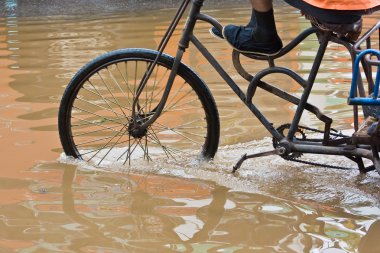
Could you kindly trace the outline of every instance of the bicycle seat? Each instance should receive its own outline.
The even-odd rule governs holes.
[[[312,25],[324,31],[327,31],[332,32],[341,38],[347,38],[348,40],[355,41],[358,39],[361,33],[362,29],[362,22],[363,24],[362,18],[361,18],[355,22],[351,23],[341,24],[336,24],[324,22],[319,20],[311,15],[305,14],[305,18],[309,19]]]

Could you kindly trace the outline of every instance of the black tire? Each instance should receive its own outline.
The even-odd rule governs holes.
[[[187,157],[196,153],[206,159],[213,158],[218,148],[220,127],[218,113],[214,99],[205,83],[186,65],[181,64],[165,107],[159,118],[148,128],[147,132],[135,138],[130,133],[128,127],[130,123],[131,109],[131,102],[137,87],[149,63],[153,62],[159,52],[146,49],[120,49],[98,57],[83,67],[73,78],[65,90],[60,106],[58,119],[60,139],[66,155],[92,162],[98,165],[113,164],[119,162],[133,164],[135,159],[137,164],[143,160],[152,160],[164,157],[172,159]],[[148,118],[162,96],[162,88],[166,86],[166,81],[174,61],[173,57],[163,54],[148,81],[146,87],[139,97],[139,102],[142,118]]]

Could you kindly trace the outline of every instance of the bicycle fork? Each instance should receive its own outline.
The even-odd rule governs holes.
[[[162,97],[156,108],[153,111],[148,120],[139,122],[139,117],[136,113],[139,106],[138,103],[139,97],[146,85],[147,81],[152,73],[154,68],[162,54],[166,46],[185,11],[190,1],[191,0],[184,0],[181,5],[160,44],[158,48],[158,54],[154,62],[151,63],[138,87],[132,106],[132,121],[130,124],[129,130],[132,136],[140,136],[145,133],[147,128],[157,120],[164,108],[176,76],[180,66],[183,55],[189,46],[190,39],[193,31],[204,0],[194,0],[190,11],[189,16],[184,28],[181,39],[180,39],[177,52],[173,64],[165,89]]]

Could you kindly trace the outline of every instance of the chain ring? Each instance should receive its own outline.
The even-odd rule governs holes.
[[[281,155],[281,157],[287,160],[297,159],[303,155],[303,153],[299,152],[292,152],[292,153],[284,155]],[[290,124],[282,124],[284,125],[280,125],[276,130],[285,137],[284,130],[289,129],[290,129]],[[301,135],[301,138],[295,138],[298,140],[306,140],[306,134],[298,127],[296,130],[295,135],[297,135],[297,133]],[[272,138],[272,143],[274,148],[277,148],[279,143],[278,142],[275,138]]]
[[[300,163],[314,166],[318,166],[335,169],[348,170],[352,170],[352,168],[345,167],[319,163],[317,162],[313,162],[301,160],[297,159],[303,154],[299,152],[296,153],[298,154],[292,153],[284,156],[280,156],[287,160]],[[319,133],[323,133],[325,132],[319,130],[303,126],[299,126],[296,131],[297,134],[297,132],[301,134],[302,138],[297,138],[295,139],[301,140],[305,140],[307,139],[306,135],[302,129],[313,132]],[[349,136],[344,135],[336,130],[334,129],[330,129],[337,133],[330,133],[330,136],[332,136],[332,138],[347,137]],[[277,130],[283,135],[285,129],[289,129],[291,124],[287,123],[289,124],[285,124],[278,127]],[[278,143],[273,137],[272,142],[273,140],[273,145],[276,149]],[[365,168],[367,172],[373,170],[370,165],[369,167]]]

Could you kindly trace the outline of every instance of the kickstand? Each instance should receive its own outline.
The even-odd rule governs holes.
[[[232,173],[234,173],[240,168],[242,164],[245,160],[258,157],[262,157],[271,155],[275,155],[280,154],[280,151],[277,149],[275,149],[275,150],[258,153],[250,155],[244,154],[236,164],[233,168]]]

